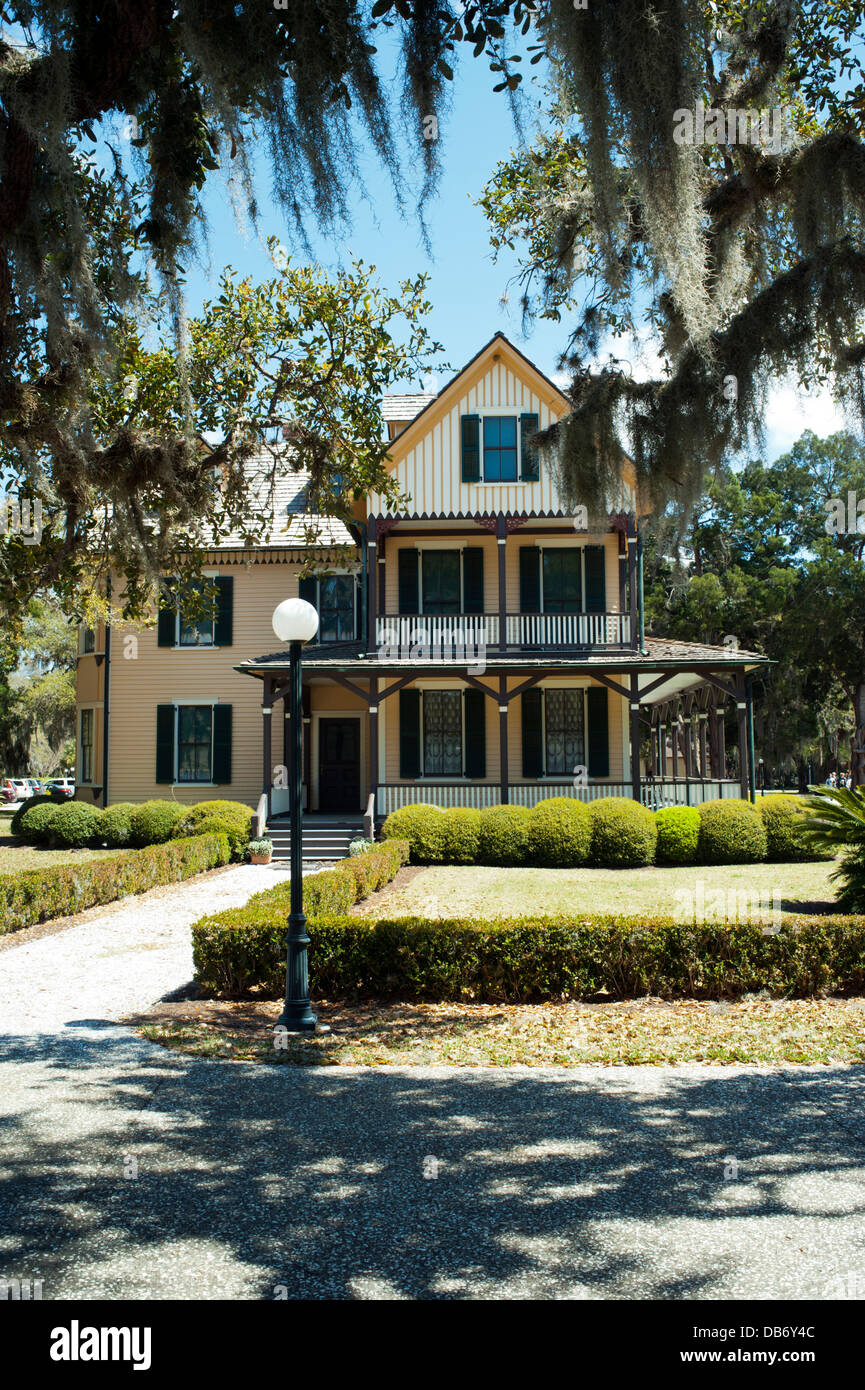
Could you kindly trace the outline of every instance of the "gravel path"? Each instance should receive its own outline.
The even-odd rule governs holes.
[[[862,1299],[865,1278],[865,1068],[839,1067],[767,1069],[705,1066],[604,1068],[298,1068],[211,1062],[160,1049],[113,1021],[184,985],[192,973],[188,925],[203,912],[236,904],[275,881],[272,868],[241,867],[91,913],[81,924],[0,953],[0,1276],[43,1281],[43,1299],[555,1298],[560,1299]]]
[[[154,1002],[192,980],[191,924],[204,914],[243,904],[252,894],[274,886],[285,872],[274,866],[239,865],[226,871],[161,888],[87,912],[78,925],[67,925],[63,931],[6,948],[0,956],[0,1030],[7,1034],[52,1033],[78,1019],[114,1020]]]

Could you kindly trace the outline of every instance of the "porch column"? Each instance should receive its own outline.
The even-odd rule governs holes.
[[[692,740],[693,728],[690,710],[686,712],[683,707],[680,727],[682,731],[683,755],[686,792],[686,804],[690,806],[690,783],[692,775]]]
[[[272,778],[271,755],[272,700],[273,678],[269,676],[264,678],[262,694],[262,793],[266,799],[266,813],[265,824],[269,820],[271,812],[271,798]]]
[[[725,701],[723,698],[717,705],[715,710],[716,718],[717,753],[718,765],[718,777],[723,780],[726,776],[725,718]]]
[[[755,749],[753,711],[753,683],[750,677],[746,681],[746,703],[748,755],[748,776],[750,799],[753,803],[756,799],[755,772]]]
[[[510,796],[510,789],[508,778],[508,676],[499,676],[499,786],[501,791],[502,805],[507,806]]]
[[[667,707],[665,704],[663,709],[658,717],[658,750],[660,757],[661,768],[660,768],[662,780],[667,781]]]
[[[707,730],[708,712],[701,709],[698,713],[698,737],[699,767],[701,779],[705,780],[707,775]]]
[[[745,696],[745,689],[744,676],[740,675],[737,681],[737,709],[738,743],[740,770],[740,791],[742,799],[748,799],[748,761],[747,738],[747,702]]]
[[[678,726],[679,721],[678,708],[674,701],[670,716],[670,727],[671,759],[672,765],[671,770],[672,778],[674,782],[678,780]]]
[[[378,613],[384,615],[386,611],[386,532],[377,538],[378,589]]]
[[[367,652],[372,653],[376,650],[377,602],[378,575],[377,570],[376,517],[369,517],[367,521]]]
[[[378,789],[378,761],[379,757],[378,718],[379,706],[378,695],[379,679],[373,679],[370,684],[369,715],[369,756],[370,762],[369,785],[369,793],[377,799]]]
[[[639,680],[637,672],[630,675],[630,733],[632,796],[637,802],[641,802],[640,736],[640,715]]]
[[[636,651],[639,647],[639,631],[636,574],[637,549],[636,536],[636,528],[633,516],[628,517],[628,595],[631,635],[630,647]]]
[[[499,513],[496,520],[497,553],[498,567],[498,614],[499,632],[498,649],[501,654],[505,654],[507,645],[506,636],[507,597],[506,590],[506,541],[507,535],[505,514]]]

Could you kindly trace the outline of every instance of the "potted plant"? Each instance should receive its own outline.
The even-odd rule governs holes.
[[[271,862],[273,846],[271,841],[266,838],[260,838],[249,841],[248,848],[251,863],[258,865],[266,865]]]

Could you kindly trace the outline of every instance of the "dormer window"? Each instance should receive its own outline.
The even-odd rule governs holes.
[[[517,420],[515,416],[486,416],[483,421],[483,475],[485,481],[517,481]]]

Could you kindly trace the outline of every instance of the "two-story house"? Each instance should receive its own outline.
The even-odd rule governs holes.
[[[275,650],[270,618],[279,601],[300,593],[320,612],[319,636],[303,651],[304,793],[307,813],[359,824],[364,811],[379,820],[407,802],[479,807],[508,802],[530,806],[547,796],[634,796],[653,806],[748,794],[753,787],[750,674],[764,659],[741,649],[647,639],[643,627],[638,496],[627,467],[605,531],[589,532],[562,507],[554,476],[540,461],[533,437],[569,409],[563,393],[501,334],[497,334],[436,396],[393,396],[383,403],[392,470],[408,505],[396,516],[372,493],[348,526],[328,520],[310,548],[302,476],[287,469],[277,488],[273,529],[254,551],[225,545],[207,558],[221,598],[215,619],[196,624],[164,609],[153,629],[83,635],[79,666],[79,791],[104,803],[169,795],[185,802],[209,798],[233,798],[254,805],[266,795],[271,825],[286,811],[288,650]],[[727,701],[736,708],[737,776],[729,778],[724,718]]]

